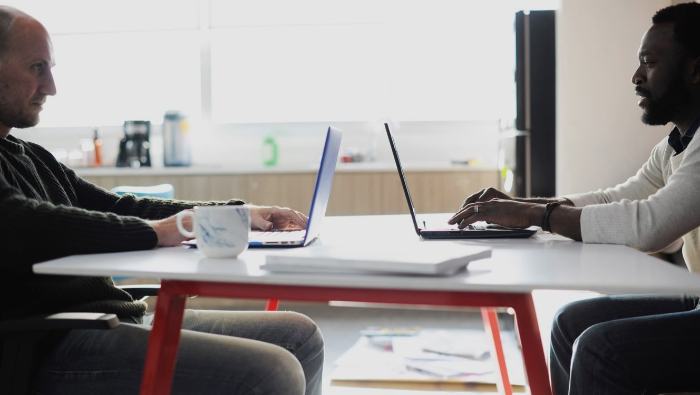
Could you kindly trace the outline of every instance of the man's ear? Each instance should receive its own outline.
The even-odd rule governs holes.
[[[691,82],[694,84],[700,84],[700,57],[697,57],[690,62],[691,72]]]

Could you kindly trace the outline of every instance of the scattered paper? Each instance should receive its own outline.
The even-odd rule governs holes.
[[[374,344],[369,337],[361,336],[355,344],[335,362],[335,368],[331,374],[331,381],[422,382],[453,382],[495,384],[497,377],[495,370],[495,362],[489,356],[489,343],[483,330],[448,330],[422,329],[417,335],[391,337],[391,347]],[[501,336],[510,380],[513,385],[525,385],[525,378],[521,353],[513,332],[502,332]],[[434,349],[442,352],[432,352],[427,349]],[[476,358],[465,358],[467,354]]]

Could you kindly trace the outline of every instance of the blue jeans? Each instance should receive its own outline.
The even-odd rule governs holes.
[[[239,312],[186,310],[171,391],[172,394],[308,394],[320,394],[323,362],[323,338],[317,326],[306,316],[291,312]],[[44,360],[32,383],[32,394],[138,394],[151,326],[148,315],[142,324],[141,317],[134,319],[122,319],[122,324],[111,330],[72,330],[58,343]]]
[[[550,369],[553,390],[556,395],[569,394],[614,394],[619,395],[643,394],[647,391],[662,390],[666,391],[699,390],[700,385],[700,310],[696,309],[699,297],[695,296],[646,295],[642,296],[621,296],[603,297],[575,302],[561,308],[554,319],[551,336]]]

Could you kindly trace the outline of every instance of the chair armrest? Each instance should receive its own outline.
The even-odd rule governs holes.
[[[119,325],[119,320],[115,314],[93,313],[57,313],[57,314],[26,317],[14,320],[6,320],[0,321],[0,334],[5,334],[14,332],[54,330],[63,329],[112,329]]]
[[[160,284],[137,284],[133,285],[121,285],[117,287],[129,293],[135,300],[139,300],[149,296],[157,296],[160,288]]]

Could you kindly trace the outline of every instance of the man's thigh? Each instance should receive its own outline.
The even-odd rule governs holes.
[[[563,307],[556,315],[554,325],[573,337],[572,342],[580,334],[591,326],[609,321],[623,319],[689,311],[694,309],[698,302],[698,297],[690,295],[619,295],[601,297],[574,302]]]
[[[240,337],[226,336],[189,330],[182,330],[172,389],[172,393],[245,394],[261,391],[265,393],[275,393],[275,383],[292,387],[286,389],[292,393],[303,393],[305,381],[300,364],[292,354],[272,344]],[[33,383],[34,393],[49,394],[114,394],[138,393],[151,329],[149,325],[123,324],[111,330],[72,330],[57,346],[44,362]],[[249,323],[250,316],[241,316],[235,320],[237,325],[244,328],[240,334],[254,334],[255,330],[284,319],[284,314],[269,314],[265,321]],[[213,331],[217,332],[221,328],[213,327]],[[281,389],[281,394],[288,393]]]
[[[576,382],[590,382],[595,378],[604,378],[612,371],[618,371],[628,378],[629,387],[639,389],[659,388],[668,389],[700,389],[696,373],[700,371],[700,310],[695,310],[652,315],[614,320],[592,326],[581,335],[576,346],[575,354],[580,358],[575,365],[581,372],[572,371],[572,385]],[[581,381],[574,378],[582,373]]]
[[[239,311],[211,311],[186,309],[182,328],[195,331],[256,340],[277,345],[293,352],[307,342],[311,337],[315,335],[318,329],[315,323],[304,315],[293,312]]]

